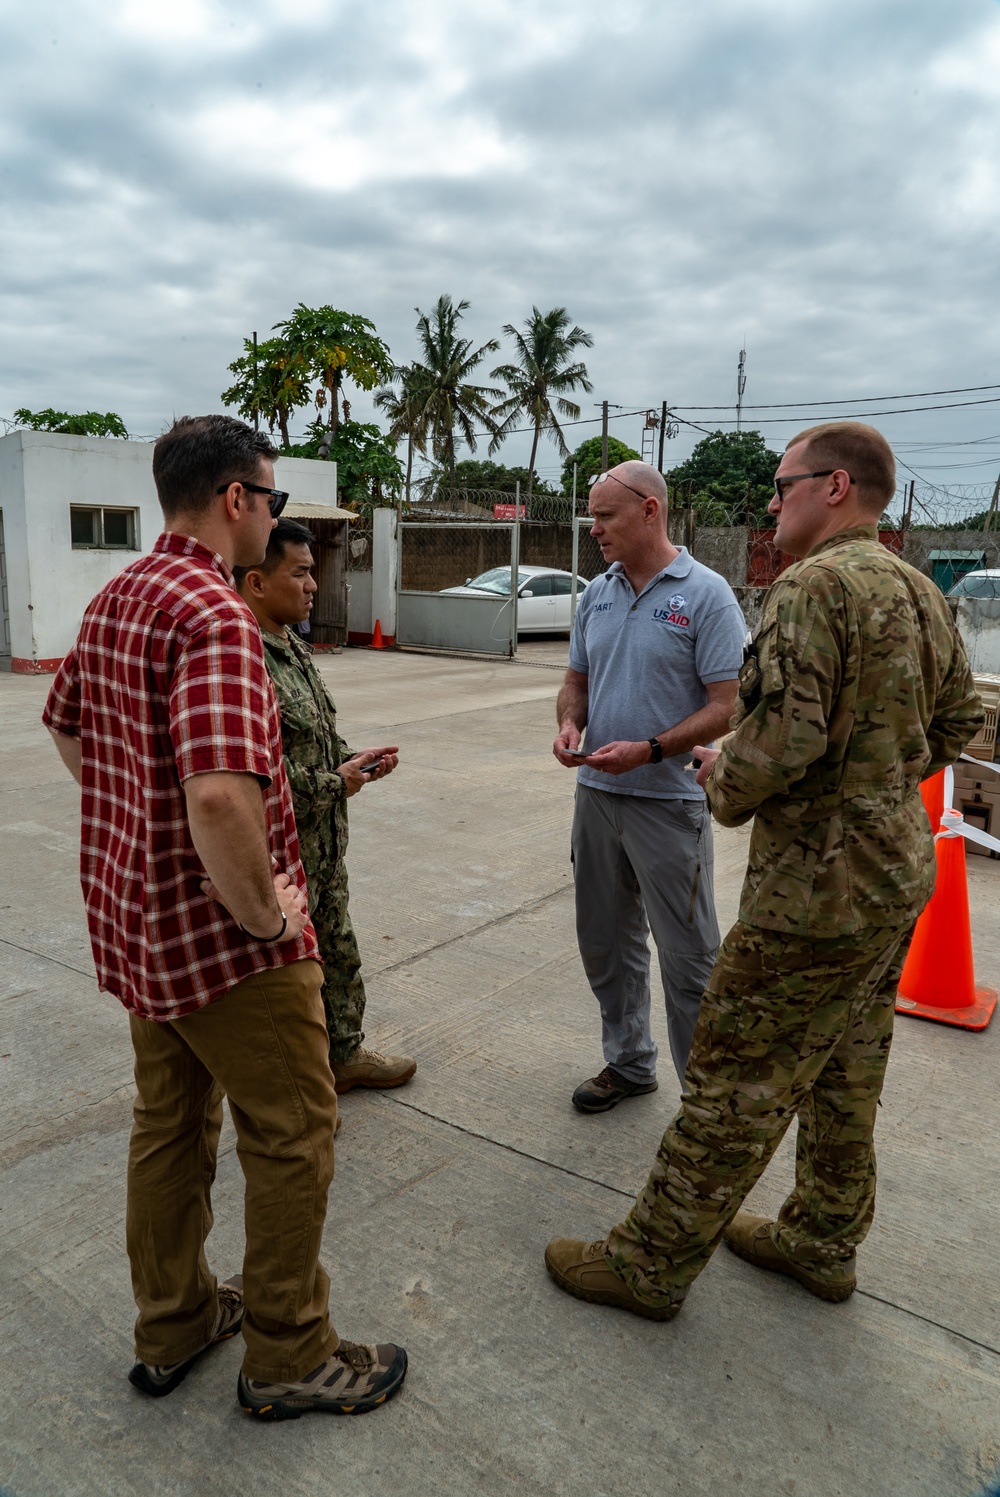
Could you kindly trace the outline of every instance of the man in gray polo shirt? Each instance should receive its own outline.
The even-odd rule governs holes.
[[[695,744],[706,744],[727,728],[734,710],[746,625],[734,594],[723,578],[671,543],[666,532],[667,494],[663,477],[647,464],[631,460],[599,476],[590,490],[591,531],[610,570],[590,584],[580,599],[570,651],[570,665],[556,705],[559,732],[552,749],[560,764],[578,769],[573,845],[578,940],[584,969],[601,1010],[604,1070],[575,1089],[572,1102],[582,1112],[606,1111],[626,1097],[655,1090],[657,1049],[651,1034],[648,933],[652,928],[664,988],[671,1055],[679,1078],[683,1076],[703,992],[716,957],[719,933],[714,904],[712,834],[706,797],[685,765]],[[577,751],[586,727],[585,752]]]

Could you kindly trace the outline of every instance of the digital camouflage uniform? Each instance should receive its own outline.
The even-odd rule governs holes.
[[[874,1122],[891,1041],[895,994],[909,931],[934,888],[935,862],[931,832],[919,793],[920,781],[955,760],[981,724],[982,712],[961,642],[938,588],[879,544],[875,526],[858,526],[827,540],[771,586],[756,641],[760,669],[743,676],[735,731],[724,743],[706,785],[713,813],[724,826],[739,826],[755,816],[739,920],[724,942],[703,1002],[678,1112],[664,1135],[650,1178],[626,1219],[611,1231],[605,1253],[612,1269],[639,1299],[656,1308],[681,1302],[795,1116],[799,1117],[795,1187],[780,1213],[771,1238],[782,1253],[821,1277],[843,1275],[872,1221],[875,1191]]]
[[[335,706],[312,660],[312,649],[291,629],[282,637],[262,630],[267,667],[276,691],[280,710],[284,759],[292,793],[302,861],[308,885],[310,916],[314,925],[324,969],[323,999],[330,1038],[330,1060],[337,1065],[350,1059],[361,1045],[366,993],[360,973],[361,959],[348,911],[348,881],[345,858],[348,841],[348,815],[343,777],[334,772],[351,753],[337,733]]]

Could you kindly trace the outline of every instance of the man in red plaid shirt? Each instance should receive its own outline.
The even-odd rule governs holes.
[[[329,1280],[318,1259],[333,1160],[336,1101],[321,994],[322,972],[307,905],[291,798],[283,765],[280,721],[257,624],[232,586],[232,567],[258,565],[286,496],[273,488],[273,449],[266,438],[228,416],[179,420],[154,446],[153,472],[166,524],[153,549],[106,585],[87,608],[76,644],[56,677],[43,716],[62,757],[82,789],[81,877],[98,981],[129,1010],[137,1092],[128,1168],[127,1243],[138,1312],[132,1385],[158,1398],[174,1390],[203,1351],[243,1329],[246,1350],[237,1393],[246,1412],[270,1419],[295,1417],[307,1410],[362,1412],[385,1401],[404,1381],[407,1354],[399,1346],[340,1342],[328,1316]],[[243,1275],[218,1285],[205,1256],[223,1093],[228,1094],[246,1186],[246,1248]]]

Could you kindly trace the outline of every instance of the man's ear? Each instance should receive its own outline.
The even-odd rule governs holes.
[[[262,598],[264,591],[264,574],[260,568],[250,568],[243,579],[243,585],[249,594],[256,599]]]

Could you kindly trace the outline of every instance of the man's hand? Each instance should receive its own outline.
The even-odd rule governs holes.
[[[583,759],[574,762],[581,762],[594,769],[614,775],[621,775],[651,762],[652,752],[648,741],[644,740],[639,742],[625,741],[614,741],[605,745]]]
[[[350,797],[374,781],[383,778],[398,765],[398,746],[384,746],[359,751],[348,759],[342,762],[338,769],[345,782],[345,795]],[[377,760],[381,760],[377,769],[369,773],[364,773],[364,765],[373,763]]]
[[[715,762],[719,757],[720,749],[707,748],[701,745],[695,745],[692,751],[693,756],[701,761],[701,766],[697,772],[695,778],[698,785],[704,788],[709,774]]]
[[[583,761],[580,755],[569,755],[568,750],[578,748],[583,731],[573,722],[567,719],[560,727],[559,733],[553,744],[553,753],[559,763],[566,767],[576,768]]]
[[[286,918],[287,924],[281,939],[272,944],[280,944],[297,939],[302,933],[309,919],[306,891],[293,884],[289,875],[281,873],[274,876],[273,881],[275,896],[280,910]],[[210,879],[206,878],[201,881],[202,893],[223,905],[239,925],[237,917],[225,902]],[[260,931],[252,934],[267,936],[268,932]]]

